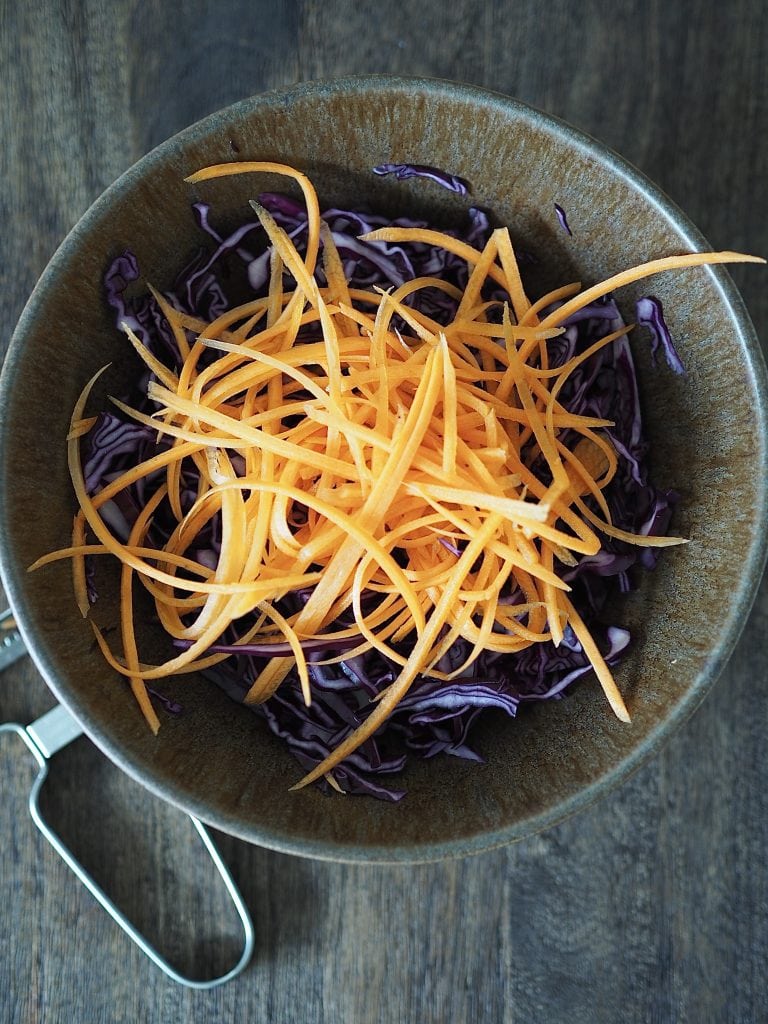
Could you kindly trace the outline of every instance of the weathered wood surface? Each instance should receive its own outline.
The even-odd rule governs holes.
[[[280,856],[223,837],[222,844],[255,917],[259,940],[253,965],[242,979],[212,993],[188,992],[167,981],[119,932],[37,834],[25,811],[33,764],[19,741],[0,738],[0,1021],[25,1022],[202,1021],[359,1022],[752,1022],[768,1020],[768,760],[765,755],[768,589],[764,585],[741,642],[715,691],[659,757],[616,792],[574,819],[516,846],[466,861],[407,869],[334,866]],[[418,5],[375,2],[231,0],[228,4],[60,0],[0,1],[0,303],[3,347],[35,281],[61,238],[103,188],[153,145],[210,111],[263,89],[308,78],[377,71],[453,78],[491,87],[550,111],[607,142],[657,181],[717,246],[768,254],[768,8],[758,0],[711,3],[608,2],[423,0]],[[183,816],[149,798],[83,739],[60,755],[44,802],[51,819],[108,890],[182,968],[200,973],[224,967],[236,946],[236,924]],[[0,720],[32,721],[53,702],[28,660],[8,671],[0,682]],[[768,294],[764,274],[734,272],[760,335],[768,339]]]

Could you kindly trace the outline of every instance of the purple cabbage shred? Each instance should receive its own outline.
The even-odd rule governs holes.
[[[373,173],[381,176],[392,175],[398,180],[403,180],[413,177],[424,178],[435,182],[448,190],[461,195],[467,195],[470,191],[468,183],[462,178],[428,166],[402,163],[384,163],[373,168]]]
[[[560,225],[569,236],[574,235],[569,225],[564,209],[558,203],[554,203],[555,212]]]
[[[639,299],[636,303],[636,318],[638,325],[648,327],[652,334],[651,349],[651,355],[654,367],[656,364],[658,351],[660,347],[668,365],[674,372],[681,375],[685,373],[685,369],[673,342],[669,329],[664,318],[662,303],[659,299],[653,296],[647,296]]]

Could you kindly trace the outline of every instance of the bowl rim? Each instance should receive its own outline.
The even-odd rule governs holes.
[[[768,553],[768,473],[759,480],[757,516],[762,528],[758,530],[744,559],[740,587],[734,595],[719,644],[676,705],[629,754],[581,790],[543,810],[518,819],[512,824],[457,839],[392,846],[351,844],[340,841],[298,839],[264,828],[243,825],[235,815],[213,810],[207,803],[174,791],[174,785],[153,779],[151,767],[141,763],[114,741],[101,722],[78,706],[77,697],[59,684],[55,660],[38,647],[35,628],[27,620],[24,575],[4,543],[7,503],[0,478],[0,577],[30,655],[54,695],[71,712],[97,747],[114,763],[153,794],[232,836],[278,852],[336,862],[389,864],[430,862],[485,852],[525,838],[561,822],[610,792],[651,759],[670,735],[698,708],[720,673],[737,642],[755,598]],[[212,113],[169,137],[130,166],[93,202],[58,246],[32,291],[15,328],[0,375],[0,409],[8,402],[19,355],[51,281],[76,251],[82,235],[107,214],[114,196],[176,151],[208,135],[223,120],[234,120],[258,107],[283,104],[307,96],[336,96],[360,91],[410,93],[483,104],[546,130],[593,158],[613,175],[622,178],[672,226],[691,251],[709,250],[708,242],[682,211],[641,171],[600,141],[555,116],[501,93],[469,84],[442,79],[375,74],[313,80],[256,94]],[[734,326],[759,403],[755,411],[759,425],[758,447],[764,456],[768,445],[768,377],[762,351],[743,300],[724,266],[708,266],[702,269],[708,274]],[[0,474],[7,436],[0,426]]]

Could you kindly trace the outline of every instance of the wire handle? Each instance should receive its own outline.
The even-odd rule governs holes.
[[[0,724],[0,732],[13,732],[20,736],[38,764],[38,773],[32,785],[28,801],[29,812],[37,828],[78,878],[142,952],[171,979],[181,985],[198,990],[212,989],[234,978],[242,972],[252,957],[255,941],[252,919],[239,890],[205,825],[193,815],[189,817],[224,883],[242,924],[244,936],[243,950],[237,963],[225,974],[206,980],[190,979],[176,971],[134,926],[46,822],[39,808],[39,796],[49,770],[49,759],[58,751],[81,735],[83,730],[72,715],[61,705],[56,706],[27,727],[15,722]],[[1,623],[10,613],[0,613]]]
[[[25,645],[10,609],[0,612],[0,670],[9,666],[26,653]]]

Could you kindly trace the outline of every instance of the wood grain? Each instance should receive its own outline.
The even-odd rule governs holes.
[[[754,1022],[768,1019],[768,761],[765,757],[768,593],[764,583],[741,641],[712,696],[655,760],[616,792],[576,818],[514,847],[465,861],[407,869],[338,866],[278,856],[222,836],[221,843],[255,917],[258,937],[254,964],[243,978],[211,994],[186,991],[167,981],[117,930],[39,837],[25,812],[33,765],[18,741],[0,739],[2,855],[0,859],[0,1020],[14,1023],[143,1021],[405,1022]],[[307,78],[378,71],[462,79],[504,92],[565,118],[614,147],[658,182],[717,246],[768,254],[768,10],[757,0],[711,3],[608,2],[424,0],[418,5],[306,0],[231,0],[230,4],[54,0],[24,4],[0,0],[0,174],[0,304],[3,347],[29,293],[58,242],[95,197],[128,165],[177,129],[244,95]],[[180,967],[202,975],[222,969],[236,953],[237,925],[184,817],[151,799],[82,740],[58,756],[44,803],[50,819],[114,897]],[[8,671],[0,682],[0,719],[30,722],[54,702],[28,660]],[[768,337],[768,290],[759,271],[734,271],[760,336]]]

